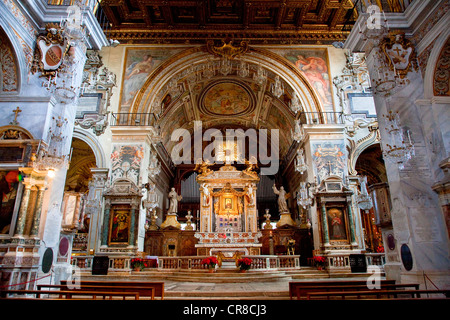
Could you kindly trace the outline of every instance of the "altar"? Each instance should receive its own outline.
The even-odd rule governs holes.
[[[216,171],[210,170],[204,162],[200,167],[200,173],[197,177],[197,181],[200,185],[201,200],[200,211],[200,230],[194,234],[199,241],[195,246],[199,255],[214,255],[220,251],[226,257],[231,256],[237,252],[248,255],[260,254],[261,243],[257,240],[262,236],[257,227],[258,217],[256,207],[256,183],[260,181],[257,173],[253,171],[255,165],[248,163],[246,169],[240,171],[230,164],[226,164]]]

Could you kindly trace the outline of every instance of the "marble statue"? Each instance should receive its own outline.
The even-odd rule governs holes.
[[[286,191],[285,191],[283,186],[280,187],[280,190],[278,190],[274,184],[272,188],[274,192],[274,193],[278,195],[278,203],[279,211],[280,213],[289,212],[289,209],[288,211],[286,200],[289,196]]]
[[[177,194],[174,187],[172,187],[170,192],[168,196],[169,196],[170,202],[168,212],[169,214],[174,213],[176,214],[177,213],[178,205],[178,200],[179,202],[182,198],[182,196]]]

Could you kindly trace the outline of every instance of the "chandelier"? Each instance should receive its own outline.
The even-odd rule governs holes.
[[[249,74],[249,66],[246,62],[242,61],[241,61],[238,68],[238,75],[243,78],[247,77]]]
[[[366,211],[366,214],[373,206],[372,199],[367,190],[367,177],[365,176],[360,176],[359,178],[360,188],[361,186],[361,191],[357,196],[356,200],[359,208]]]
[[[392,70],[389,66],[380,48],[377,48],[376,54],[375,65],[375,71],[372,75],[372,82],[374,85],[374,93],[377,94],[379,93],[387,96],[393,93],[393,90],[397,91],[408,84],[409,84],[409,79],[401,77],[397,69],[393,65]]]
[[[69,155],[64,153],[63,150],[65,148],[66,140],[66,136],[62,135],[68,122],[66,118],[59,117],[53,117],[54,122],[54,126],[49,130],[50,140],[48,150],[46,150],[39,145],[37,152],[37,156],[32,157],[33,163],[32,167],[39,171],[53,171],[58,170],[64,168],[68,168],[71,156],[71,152]]]
[[[398,112],[389,111],[389,115],[383,115],[383,118],[385,118],[385,128],[388,134],[388,141],[391,143],[387,143],[383,151],[383,157],[388,160],[394,163],[398,163],[399,169],[404,169],[404,164],[410,160],[415,154],[414,144],[411,141],[410,134],[409,130],[406,130],[407,142],[405,139],[404,134],[404,130],[400,123]]]
[[[57,69],[54,69],[54,72],[48,74],[48,80],[42,84],[50,94],[54,95],[58,103],[67,104],[75,103],[80,91],[80,87],[77,83],[77,75],[76,71],[77,65],[77,61],[75,58],[75,47],[79,45],[84,41],[85,35],[85,28],[83,25],[83,18],[81,10],[84,6],[80,0],[76,0],[74,4],[68,7],[66,11],[68,16],[64,19],[62,17],[59,26],[55,25],[49,29],[52,34],[58,34],[64,38],[64,45],[66,49],[63,53],[62,61]]]
[[[284,92],[284,86],[281,81],[279,76],[277,74],[275,77],[275,81],[271,86],[271,92],[275,97],[279,98]]]
[[[150,163],[148,169],[148,173],[149,177],[153,177],[152,178],[159,174],[161,171],[161,162],[160,164],[155,153],[151,151],[150,152]]]
[[[302,174],[307,170],[307,166],[305,162],[304,152],[303,149],[299,148],[297,151],[297,154],[295,166],[295,170],[301,173]]]
[[[255,73],[253,75],[253,80],[254,80],[260,85],[264,84],[265,80],[266,82],[267,73],[265,69],[260,65],[258,65],[258,66]]]
[[[297,193],[297,204],[305,209],[308,207],[312,205],[314,196],[313,195],[309,195],[309,189],[311,186],[311,184],[306,182],[300,182],[300,188],[298,192]]]
[[[291,128],[291,138],[299,143],[305,138],[305,133],[302,125],[301,124],[300,119],[296,119],[295,122],[294,132]]]
[[[296,114],[301,110],[302,106],[300,100],[295,91],[294,90],[291,101],[289,102],[289,106],[292,111]]]
[[[223,76],[227,76],[232,70],[232,64],[230,60],[226,57],[224,57],[224,58],[220,60],[219,67],[219,71]]]

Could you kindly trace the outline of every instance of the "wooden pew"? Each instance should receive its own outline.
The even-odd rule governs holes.
[[[345,299],[347,297],[356,296],[356,299],[365,299],[361,297],[374,296],[378,299],[382,298],[383,296],[392,299],[398,298],[398,295],[409,295],[413,298],[421,298],[421,294],[441,294],[445,295],[445,298],[450,298],[450,290],[369,290],[361,291],[345,291],[323,292],[311,292],[307,293],[307,299],[325,297],[328,301],[332,297],[341,297],[341,299]]]
[[[126,286],[106,286],[101,285],[97,286],[97,285],[93,286],[87,285],[80,286],[79,288],[75,288],[71,289],[66,286],[68,285],[58,285],[40,284],[36,286],[38,290],[42,290],[42,288],[52,288],[62,290],[72,290],[93,291],[97,291],[120,292],[138,292],[141,297],[151,297],[151,300],[154,300],[155,294],[155,287],[140,287],[132,286],[134,287]]]
[[[339,291],[376,290],[384,289],[387,290],[392,290],[402,288],[412,288],[418,291],[420,285],[416,283],[412,284],[380,284],[380,289],[368,289],[367,284],[363,285],[354,285],[332,286],[314,286],[296,287],[296,296],[299,301],[302,297],[306,298],[309,292],[320,292]]]
[[[367,285],[367,280],[349,280],[347,281],[329,281],[305,282],[303,281],[289,282],[289,290],[290,298],[292,301],[293,295],[297,293],[297,288],[307,287],[326,286],[346,286],[363,285]],[[380,280],[380,284],[395,284],[395,280]]]
[[[159,282],[137,281],[109,281],[87,280],[83,280],[79,283],[82,288],[85,286],[111,286],[132,287],[130,288],[139,287],[145,287],[149,288],[154,287],[154,296],[159,297],[163,300],[164,298],[164,282]],[[67,281],[62,279],[61,284],[63,285],[67,285]]]
[[[58,299],[73,299],[73,296],[91,296],[94,301],[97,296],[102,296],[104,300],[106,297],[110,297],[111,300],[113,296],[123,297],[123,301],[128,297],[134,297],[135,300],[139,300],[139,292],[117,292],[95,291],[73,290],[1,290],[0,295],[3,298],[8,298],[7,295],[10,294],[19,294],[36,295],[36,299],[40,299],[41,295],[46,294],[51,295],[55,295],[59,297]]]

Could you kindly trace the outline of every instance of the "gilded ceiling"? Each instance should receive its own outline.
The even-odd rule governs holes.
[[[344,40],[348,33],[347,26],[355,20],[352,0],[214,0],[168,0],[164,1],[150,0],[102,0],[101,5],[111,25],[107,33],[110,38],[117,39],[123,43],[204,43],[208,39],[222,39],[228,37],[235,39],[247,40],[252,44],[315,44],[320,43],[324,44]]]

